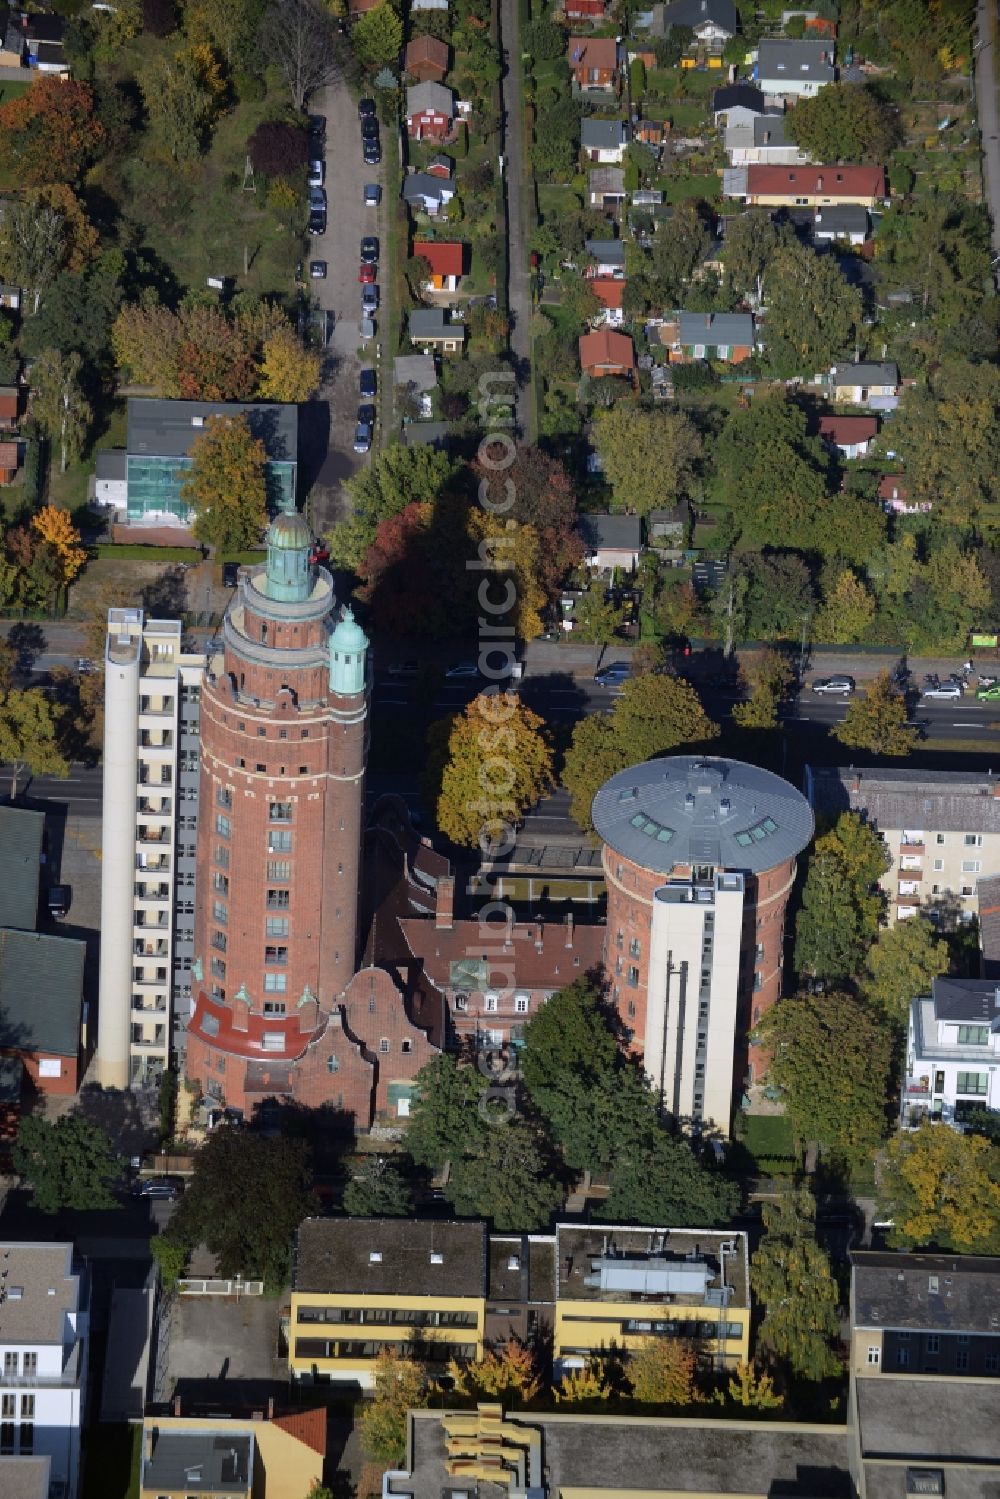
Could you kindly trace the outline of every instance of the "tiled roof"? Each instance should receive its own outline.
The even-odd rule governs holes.
[[[878,422],[876,417],[853,415],[845,416],[833,415],[827,415],[819,417],[818,428],[819,435],[837,444],[854,444],[873,439],[878,433]]]
[[[464,245],[459,242],[439,242],[415,240],[413,244],[413,255],[422,257],[429,263],[432,274],[442,276],[459,276],[463,275]]]
[[[513,926],[510,943],[501,947],[491,938],[492,951],[483,954],[483,928],[477,920],[457,920],[451,928],[438,928],[431,918],[402,918],[398,925],[410,950],[431,983],[439,990],[457,986],[452,984],[452,964],[486,959],[487,988],[542,990],[556,990],[601,964],[606,927],[575,924],[571,930],[559,923],[518,923]]]
[[[603,306],[611,310],[620,310],[623,305],[624,290],[626,285],[625,280],[605,277],[599,277],[591,280],[589,284]]]
[[[884,169],[880,166],[821,165],[795,166],[752,165],[747,168],[747,192],[751,195],[784,195],[792,198],[821,195],[836,197],[857,196],[879,198],[885,195]]]
[[[618,65],[618,44],[615,38],[609,37],[604,38],[570,37],[567,43],[567,55],[572,69],[580,69],[615,70]]]
[[[579,356],[582,367],[595,366],[603,364],[615,365],[630,370],[634,368],[635,359],[632,341],[629,336],[605,328],[582,335],[579,340]]]
[[[293,1412],[272,1418],[272,1424],[322,1456],[326,1455],[327,1412],[325,1408],[316,1408],[309,1410]]]
[[[430,63],[447,70],[449,58],[449,50],[447,44],[437,38],[426,35],[419,35],[409,42],[406,48],[404,65],[407,70],[412,70],[414,66]]]

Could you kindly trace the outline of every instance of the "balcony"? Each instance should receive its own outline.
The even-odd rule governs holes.
[[[141,996],[133,995],[131,1009],[133,1017],[140,1016],[165,1015],[168,1007],[165,999],[144,1001]]]
[[[153,797],[138,797],[137,810],[141,815],[167,819],[171,816],[172,801],[169,796]]]
[[[153,941],[142,939],[135,939],[133,943],[133,955],[146,958],[168,957],[168,943],[162,939]]]
[[[904,909],[915,909],[919,907],[921,903],[921,898],[919,894],[905,894],[899,893],[896,897],[896,903],[899,908]]]
[[[136,900],[148,902],[168,902],[170,897],[170,886],[163,882],[155,884],[147,882],[135,882],[134,887],[134,896]]]
[[[137,842],[146,845],[154,845],[159,844],[166,845],[171,842],[171,834],[169,829],[159,828],[152,828],[146,825],[140,825],[137,829]]]
[[[167,719],[173,719],[175,715],[175,705],[171,700],[142,698],[140,702],[140,716]]]
[[[930,1079],[926,1077],[918,1077],[908,1076],[904,1079],[903,1088],[903,1093],[908,1098],[918,1099],[922,1097],[929,1099],[931,1095],[931,1088]]]
[[[905,850],[906,854],[913,856],[922,856],[925,852],[925,844],[923,838],[915,839],[910,839],[903,837],[900,841],[900,850],[901,854]]]
[[[169,926],[169,920],[166,913],[159,913],[140,911],[134,914],[134,928],[141,928],[147,930],[167,930]]]
[[[139,733],[138,746],[141,750],[152,752],[157,755],[172,753],[173,749],[173,730],[156,730],[142,729]]]

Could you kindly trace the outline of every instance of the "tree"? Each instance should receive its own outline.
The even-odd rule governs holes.
[[[388,1348],[378,1354],[374,1367],[374,1396],[365,1405],[360,1418],[361,1443],[366,1456],[386,1468],[399,1469],[405,1461],[407,1442],[408,1414],[411,1409],[422,1408],[428,1404],[429,1392],[425,1368],[414,1358],[403,1356]]]
[[[686,1139],[669,1134],[659,1127],[643,1140],[636,1142],[618,1157],[611,1171],[610,1192],[604,1212],[610,1222],[661,1224],[694,1227],[728,1222],[739,1205],[739,1190],[735,1183],[699,1163]]]
[[[865,585],[851,569],[844,569],[832,591],[825,600],[816,622],[816,638],[821,641],[836,644],[861,642],[867,637],[875,619],[876,606],[875,599]]]
[[[211,76],[206,73],[205,60],[192,48],[178,50],[172,54],[158,52],[151,55],[140,71],[138,81],[151,126],[174,163],[190,163],[200,155],[218,110],[218,101]]]
[[[701,452],[701,440],[692,420],[682,412],[647,411],[636,406],[621,402],[608,410],[596,412],[594,419],[595,438],[606,478],[612,489],[615,509],[644,516],[657,505],[670,504],[688,492]]]
[[[603,1362],[595,1357],[590,1357],[583,1368],[571,1370],[564,1374],[560,1382],[553,1390],[556,1403],[576,1406],[581,1409],[599,1410],[607,1404],[613,1393]]]
[[[158,38],[163,38],[173,33],[177,25],[177,12],[174,0],[143,0],[143,30]]]
[[[270,1289],[286,1286],[295,1231],[315,1205],[308,1187],[310,1176],[308,1152],[305,1142],[282,1137],[269,1138],[231,1128],[220,1128],[213,1132],[195,1156],[193,1175],[166,1232],[167,1239],[190,1248],[203,1242],[216,1257],[220,1275],[262,1279]]]
[[[459,1158],[466,1147],[475,1148],[486,1127],[481,1105],[489,1082],[476,1068],[460,1064],[451,1056],[443,1053],[426,1064],[417,1075],[414,1084],[416,1096],[411,1103],[411,1111],[406,1133],[406,1148],[415,1162],[435,1170]]]
[[[101,373],[108,365],[111,328],[120,307],[122,289],[112,266],[100,264],[89,266],[82,274],[64,271],[43,291],[40,309],[24,323],[20,340],[21,353],[35,358],[47,348],[63,354],[74,352],[80,355],[85,369]]]
[[[473,506],[468,511],[468,529],[477,567],[480,560],[489,559],[493,570],[501,574],[496,584],[497,591],[504,584],[506,593],[513,589],[512,604],[505,612],[506,622],[519,639],[526,641],[537,638],[543,631],[541,612],[546,602],[546,594],[542,580],[545,570],[542,564],[539,537],[530,524],[515,525],[484,507]]]
[[[190,466],[181,486],[182,496],[195,512],[193,531],[199,540],[217,549],[239,551],[259,544],[267,521],[266,452],[262,441],[252,435],[246,417],[209,416],[202,433],[190,447]]]
[[[188,1264],[189,1252],[185,1247],[165,1238],[162,1234],[153,1238],[150,1243],[150,1251],[156,1263],[163,1288],[169,1294],[176,1292],[179,1280],[183,1277]]]
[[[835,357],[851,347],[862,322],[861,292],[848,284],[834,256],[821,255],[791,239],[780,246],[773,256],[769,278],[766,353],[767,363],[777,375],[811,374],[828,367]]]
[[[891,1057],[891,1038],[882,1018],[867,1005],[847,994],[828,991],[783,998],[765,1014],[757,1029],[760,1039],[771,1055],[767,1081],[780,1093],[795,1134],[801,1143],[813,1143],[855,1167],[874,1155],[885,1132],[885,1101]]]
[[[251,68],[261,62],[259,49],[255,43],[266,0],[196,0],[185,9],[185,31],[195,40],[208,40],[223,55],[229,71]]]
[[[607,596],[603,584],[588,589],[576,602],[573,611],[574,637],[584,643],[603,645],[612,644],[618,637],[627,617],[627,605],[619,604]]]
[[[711,244],[713,217],[707,205],[699,200],[687,198],[677,204],[672,215],[657,233],[652,250],[650,272],[658,298],[667,305],[675,305],[680,299],[685,285]]]
[[[882,671],[874,680],[865,693],[854,698],[849,702],[843,719],[832,728],[833,737],[849,748],[866,750],[879,755],[897,757],[908,755],[916,742],[917,730],[909,725],[905,699],[896,689],[887,671]]]
[[[25,200],[6,204],[0,227],[0,270],[6,279],[24,287],[33,304],[32,310],[36,313],[46,289],[53,282],[64,260],[66,247],[66,223],[63,215],[53,208],[44,208]]]
[[[817,515],[828,502],[829,458],[816,438],[809,435],[805,412],[784,390],[776,389],[753,401],[751,408],[731,411],[715,444],[713,486],[716,497],[729,507],[739,528],[749,538],[773,548],[794,547],[812,551],[816,544]]]
[[[31,1188],[32,1206],[46,1213],[54,1213],[66,1208],[77,1210],[114,1209],[120,1206],[112,1191],[112,1185],[121,1175],[121,1162],[114,1156],[109,1138],[104,1130],[77,1114],[65,1114],[53,1123],[36,1114],[22,1117],[12,1155],[14,1170]]]
[[[728,226],[722,253],[725,269],[726,283],[737,295],[758,307],[764,300],[765,278],[777,249],[788,237],[788,230],[775,224],[769,210],[762,208],[752,208],[734,217]]]
[[[861,971],[868,948],[878,933],[882,901],[876,883],[889,866],[889,856],[881,837],[854,813],[843,813],[832,830],[817,839],[809,862],[795,934],[795,964],[798,971],[831,982],[855,977]]]
[[[893,1248],[906,1249],[931,1245],[964,1253],[996,1254],[1000,1245],[1000,1150],[982,1135],[966,1134],[925,1119],[917,1130],[897,1134],[890,1140],[883,1162],[878,1191],[879,1211],[894,1223],[888,1239]]]
[[[68,586],[83,568],[87,560],[87,551],[81,544],[80,533],[70,518],[68,511],[49,503],[31,517],[31,525],[45,543],[52,547],[59,559],[62,575],[62,586]]]
[[[45,350],[38,357],[32,369],[32,409],[36,419],[51,441],[58,444],[60,455],[60,472],[65,473],[68,464],[79,456],[92,416],[91,409],[81,390],[79,379],[82,363],[80,355],[74,352],[63,355],[54,350]]]
[[[65,780],[69,773],[69,766],[61,750],[59,741],[61,724],[56,710],[40,688],[22,691],[9,690],[0,701],[0,761],[10,767],[12,801],[16,800],[18,782],[22,773],[27,770],[33,775],[46,775]]]
[[[742,688],[747,694],[746,700],[735,705],[732,714],[733,720],[743,728],[773,729],[777,727],[780,706],[787,696],[794,679],[794,670],[787,656],[778,651],[768,649],[743,659],[740,666],[740,679]]]
[[[952,359],[945,362],[929,377],[927,386],[905,391],[893,427],[892,445],[906,472],[911,502],[933,504],[935,522],[982,529],[995,534],[1000,528],[1000,482],[995,457],[1000,441],[1000,370],[991,364],[975,364]]]
[[[277,61],[290,92],[293,108],[301,114],[308,98],[332,78],[336,61],[336,55],[333,19],[315,0],[274,0],[262,22],[260,36],[262,51]]]
[[[565,1142],[568,1127],[575,1112],[575,1103],[568,1103],[567,1094],[591,1089],[615,1064],[619,1052],[610,1023],[610,1014],[600,989],[590,978],[581,978],[552,995],[525,1025],[521,1058],[521,1078],[536,1108],[543,1114],[558,1140]]]
[[[93,92],[87,84],[42,73],[23,94],[0,105],[0,161],[22,187],[76,181],[104,141],[104,129],[95,114]]]
[[[579,149],[580,121],[579,109],[569,93],[550,89],[539,99],[532,150],[532,162],[537,175],[542,178],[549,177],[557,181],[566,179],[572,172]]]
[[[835,1349],[839,1331],[837,1287],[827,1255],[815,1240],[815,1201],[808,1188],[788,1184],[775,1203],[763,1203],[762,1210],[765,1234],[751,1264],[751,1286],[755,1297],[764,1305],[764,1315],[758,1338],[759,1346],[772,1363],[786,1367],[797,1379],[818,1381],[835,1375],[841,1367]]]
[[[261,123],[249,138],[248,150],[254,170],[268,177],[291,177],[305,166],[308,160],[308,134],[302,126],[287,120],[268,120]]]
[[[497,1400],[508,1406],[514,1405],[521,1409],[529,1405],[539,1392],[541,1383],[534,1353],[530,1348],[514,1336],[498,1351],[488,1350],[480,1362],[472,1364],[461,1364],[455,1359],[449,1360],[448,1371],[452,1379],[452,1393],[476,1403]]]
[[[933,979],[947,971],[949,962],[948,944],[936,936],[933,924],[918,914],[882,929],[868,953],[866,970],[862,979],[862,992],[865,1000],[884,1016],[897,1033],[906,1030],[912,1001],[929,993]]]
[[[787,115],[787,134],[812,160],[830,163],[841,161],[885,163],[901,139],[898,113],[880,101],[868,88],[848,83],[837,83],[823,88],[815,97],[800,100],[798,106]]]
[[[583,831],[590,831],[592,800],[606,779],[621,770],[687,744],[703,744],[717,737],[718,727],[706,714],[693,687],[681,678],[651,673],[626,681],[610,715],[584,717],[576,727],[564,760],[563,783],[572,797],[571,815]]]
[[[695,1380],[696,1355],[690,1343],[677,1339],[661,1337],[643,1339],[642,1343],[630,1353],[626,1371],[634,1399],[644,1404],[687,1406],[698,1400]]]
[[[351,41],[357,60],[363,68],[374,71],[383,66],[396,65],[403,44],[403,24],[390,0],[379,0],[378,4],[360,16],[351,30]]]
[[[720,1403],[761,1411],[780,1409],[784,1402],[775,1390],[771,1376],[763,1371],[757,1371],[752,1363],[740,1361],[729,1379],[725,1392],[717,1391],[714,1398]]]
[[[488,1218],[496,1231],[533,1231],[546,1227],[564,1198],[564,1187],[554,1177],[553,1167],[534,1128],[523,1119],[500,1114],[483,1133],[474,1154],[469,1150],[453,1164],[445,1192],[458,1216]]]
[[[553,751],[545,722],[511,693],[480,693],[462,713],[439,721],[428,731],[424,781],[426,802],[435,808],[436,825],[456,843],[487,852],[504,844],[514,824],[553,787]]]
[[[508,496],[513,492],[513,504],[509,513],[519,524],[531,526],[538,540],[538,581],[551,599],[557,596],[567,572],[583,559],[583,543],[576,529],[577,513],[574,484],[563,465],[536,446],[525,444],[519,446],[513,463],[506,467],[501,461],[506,457],[505,449],[486,438],[482,457],[473,463],[481,503],[495,506],[497,514],[506,516]]]
[[[542,19],[529,22],[522,28],[522,45],[535,61],[551,61],[564,56],[566,47],[565,33],[562,27],[549,20]]]
[[[454,476],[456,466],[447,455],[424,445],[409,448],[400,443],[394,443],[381,450],[370,466],[345,482],[344,487],[350,509],[349,519],[334,527],[326,536],[334,561],[343,567],[358,571],[382,521],[397,516],[411,504],[433,504]]]
[[[292,328],[288,326],[277,330],[264,345],[258,394],[261,398],[280,402],[299,403],[306,402],[319,387],[321,375],[321,356],[317,351],[305,349]]]
[[[371,1156],[366,1158],[360,1169],[344,1187],[343,1206],[346,1213],[353,1217],[408,1217],[412,1209],[412,1194],[410,1186],[394,1159],[382,1156]]]

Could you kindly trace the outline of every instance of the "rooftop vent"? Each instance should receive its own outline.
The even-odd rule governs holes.
[[[938,1294],[939,1290],[939,1279],[937,1275],[930,1275],[928,1278],[928,1293],[932,1295]]]
[[[199,415],[194,415],[191,420],[193,427],[200,428],[204,427],[204,417]]]
[[[370,1251],[369,1256],[369,1263],[375,1264],[377,1263],[381,1263],[383,1257],[381,1251]]]
[[[511,1271],[519,1271],[521,1263],[519,1255],[510,1255],[507,1260],[507,1269]]]
[[[444,1262],[444,1258],[443,1253],[436,1251],[431,1251],[430,1256],[430,1263],[433,1265],[442,1265]]]
[[[16,1301],[23,1299],[24,1293],[23,1287],[17,1286],[11,1286],[8,1291],[9,1300]]]
[[[906,1473],[906,1495],[943,1496],[945,1492],[944,1475],[943,1469],[907,1468]]]

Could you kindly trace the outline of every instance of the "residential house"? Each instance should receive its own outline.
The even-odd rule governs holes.
[[[745,191],[731,195],[744,196],[749,204],[776,208],[807,207],[814,208],[852,203],[873,209],[883,201],[885,196],[885,179],[882,167],[860,166],[775,166],[751,165],[746,168]]]
[[[815,210],[812,228],[812,238],[816,244],[827,244],[841,241],[858,247],[868,239],[869,217],[867,209],[859,204],[845,203]]]
[[[626,282],[623,278],[604,277],[595,277],[590,280],[589,284],[601,304],[601,311],[595,321],[611,327],[619,327],[624,320],[623,301]]]
[[[163,1495],[212,1493],[231,1499],[301,1499],[321,1483],[326,1453],[327,1413],[324,1407],[275,1415],[273,1398],[268,1401],[266,1417],[262,1409],[242,1417],[234,1414],[187,1415],[178,1396],[167,1414],[149,1415],[143,1423],[139,1467],[139,1499],[159,1499]]]
[[[22,293],[20,287],[12,284],[0,284],[0,307],[10,310],[16,311],[20,310]]]
[[[20,465],[21,445],[16,441],[2,441],[0,445],[0,485],[6,485],[12,483],[16,477]]]
[[[567,57],[575,91],[616,93],[619,85],[621,66],[620,45],[614,37],[591,38],[571,35],[567,44]]]
[[[450,139],[453,133],[455,114],[454,95],[452,90],[438,82],[426,81],[409,87],[406,92],[406,124],[409,138],[418,141],[428,139],[442,141]]]
[[[626,252],[624,241],[617,239],[601,239],[585,241],[585,253],[594,260],[594,264],[586,269],[585,274],[590,277],[608,277],[625,278]]]
[[[673,27],[688,27],[694,32],[694,40],[698,47],[715,54],[721,53],[725,43],[735,35],[738,28],[738,16],[734,0],[673,0],[672,4],[654,5],[651,31],[658,36],[667,36]]]
[[[679,552],[688,534],[691,522],[691,511],[687,501],[683,500],[673,507],[652,509],[647,516],[647,532],[649,544],[660,552],[664,550]]]
[[[669,137],[671,127],[669,121],[663,121],[648,119],[640,119],[633,125],[633,137],[636,142],[659,154]]]
[[[393,379],[395,387],[404,392],[416,405],[420,419],[430,419],[433,414],[433,393],[439,385],[435,359],[431,352],[415,355],[395,356],[393,367]]]
[[[732,166],[767,165],[799,165],[808,163],[809,157],[792,141],[786,138],[785,129],[786,117],[783,113],[756,115],[751,120],[729,126],[725,134],[725,149]]]
[[[607,13],[607,0],[566,0],[564,8],[565,19],[571,23],[579,22],[593,24],[599,24],[604,21]]]
[[[7,430],[14,430],[18,427],[21,405],[21,389],[16,386],[0,386],[0,428]]]
[[[609,573],[615,569],[633,572],[642,551],[642,523],[640,517],[605,513],[588,513],[580,516],[578,528],[585,545],[585,560],[588,567],[602,573]]]
[[[373,9],[379,0],[348,0],[348,9],[349,17],[353,20]]]
[[[818,434],[826,445],[834,449],[845,459],[852,460],[865,456],[878,432],[878,422],[874,416],[853,416],[823,415],[818,420]]]
[[[754,78],[765,95],[799,98],[813,97],[822,87],[835,80],[834,45],[826,40],[793,40],[778,38],[761,40],[758,49],[758,58],[753,71]]]
[[[408,318],[408,334],[412,345],[442,353],[462,352],[467,331],[461,323],[452,323],[449,319],[446,310],[442,308],[427,308],[410,311]]]
[[[753,316],[748,313],[695,313],[680,311],[677,321],[677,337],[672,352],[672,358],[700,360],[713,359],[735,364],[741,363],[752,356],[756,342]]]
[[[910,1006],[905,1071],[901,1093],[901,1127],[914,1129],[927,1118],[960,1128],[972,1112],[981,1108],[1000,1112],[1000,992],[996,979],[960,979],[941,977],[932,980],[930,994],[914,998]]]
[[[412,210],[425,212],[433,218],[455,197],[454,181],[449,177],[428,172],[412,172],[404,178],[401,193],[402,199]]]
[[[605,328],[583,334],[578,343],[581,368],[584,373],[594,378],[606,376],[633,376],[635,368],[635,356],[632,341],[628,335]]]
[[[988,773],[887,768],[855,769],[809,766],[806,771],[806,793],[815,810],[833,818],[845,811],[857,812],[882,835],[891,862],[880,883],[886,897],[886,912],[890,923],[910,917],[919,910],[945,925],[970,921],[975,913],[979,878],[1000,874],[1000,779]]]
[[[418,12],[423,11],[442,11],[447,12],[448,8],[448,0],[411,0],[410,10]]]
[[[429,160],[424,169],[425,174],[437,179],[451,181],[454,171],[454,163],[451,157],[439,152]]]
[[[978,1432],[961,1439],[963,1400],[975,1401],[977,1384],[994,1404],[999,1390],[995,1380],[1000,1373],[1000,1258],[968,1255],[851,1250],[851,1334],[850,1371],[858,1400],[881,1388],[887,1402],[896,1403],[895,1418],[913,1431],[911,1441],[897,1447],[897,1462],[925,1461],[924,1423],[908,1426],[913,1396],[926,1390],[941,1404],[957,1400],[948,1412],[951,1422],[948,1451],[954,1455],[970,1494],[985,1496],[986,1490],[976,1481],[972,1465],[960,1460],[982,1437]],[[878,1485],[877,1493],[903,1492],[889,1482]],[[925,1492],[912,1484],[910,1493]],[[868,1494],[874,1493],[870,1474]],[[937,1449],[938,1463],[945,1449]],[[937,980],[945,986],[954,980]]]
[[[13,65],[22,65],[37,71],[65,77],[70,75],[70,67],[64,51],[64,41],[67,23],[64,17],[46,12],[12,12],[8,22],[3,51],[6,56],[19,59]]]
[[[459,242],[413,240],[413,256],[425,259],[430,267],[430,278],[424,289],[434,293],[454,293],[458,291],[464,268],[465,246]]]
[[[128,486],[127,477],[127,453],[122,449],[103,449],[96,453],[96,467],[93,486],[93,504],[117,512],[124,512],[127,505]]]
[[[411,448],[418,445],[431,447],[439,451],[447,451],[451,435],[451,428],[449,423],[445,421],[419,420],[404,423],[402,435],[403,444]]]
[[[898,367],[891,361],[863,362],[832,367],[829,381],[832,399],[836,402],[865,406],[873,410],[893,410],[898,404],[900,385]]]
[[[581,151],[586,161],[607,165],[619,165],[623,162],[628,141],[628,129],[623,120],[601,120],[586,116],[581,122]]]
[[[588,199],[590,207],[617,214],[624,203],[626,198],[624,170],[621,166],[594,167],[588,175]]]
[[[422,82],[431,81],[441,82],[449,70],[449,49],[447,44],[437,38],[426,35],[416,36],[407,44],[404,55],[404,72]]]
[[[908,488],[905,482],[905,476],[901,474],[885,475],[880,481],[877,494],[887,514],[913,514],[930,512],[933,507],[931,501],[911,502]]]
[[[744,124],[765,113],[768,108],[763,92],[753,85],[744,82],[725,86],[716,90],[712,99],[712,109],[716,127],[723,129],[739,124]]]
[[[48,1458],[50,1474],[49,1494],[78,1499],[81,1428],[86,1408],[90,1339],[89,1313],[90,1287],[84,1268],[75,1261],[72,1243],[5,1241],[0,1244],[0,1273],[3,1285],[0,1301],[0,1426],[4,1455]],[[0,1467],[0,1490],[5,1496],[12,1492]]]

